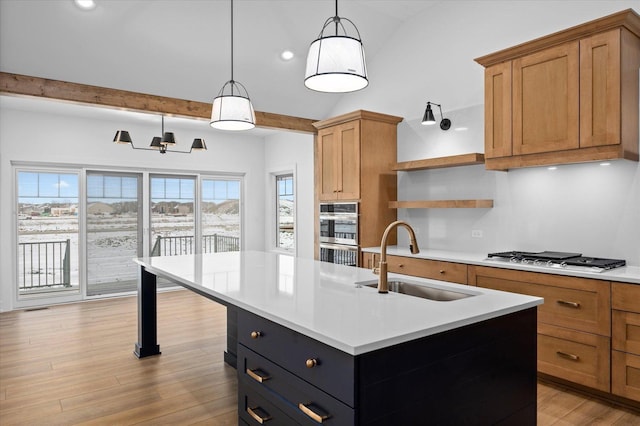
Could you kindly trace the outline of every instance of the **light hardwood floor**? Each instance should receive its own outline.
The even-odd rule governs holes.
[[[65,424],[123,425],[130,424],[167,425],[181,424],[237,425],[235,370],[224,364],[222,359],[226,341],[226,308],[188,291],[182,290],[158,294],[158,338],[162,352],[161,356],[138,359],[132,354],[137,335],[137,306],[135,297],[130,297],[55,306],[43,310],[17,311],[0,314],[0,424],[50,425]],[[640,425],[640,413],[621,408],[551,385],[538,383],[538,425]]]

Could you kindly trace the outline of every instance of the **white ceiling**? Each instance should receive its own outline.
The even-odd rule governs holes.
[[[0,71],[120,89],[210,103],[230,76],[230,0],[96,0],[97,6],[93,11],[80,11],[71,0],[0,0]],[[334,0],[234,0],[234,78],[246,86],[256,110],[316,119],[325,119],[344,94],[328,94],[309,91],[303,84],[306,55],[309,44],[317,37],[325,20],[335,14]],[[360,31],[368,59],[372,59],[394,32],[408,20],[428,9],[441,0],[339,0],[339,15],[351,19]],[[278,56],[284,48],[293,51],[296,56],[292,61],[285,62]]]

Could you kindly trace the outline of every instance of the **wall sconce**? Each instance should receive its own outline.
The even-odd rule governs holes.
[[[156,150],[163,154],[167,152],[184,153],[191,153],[193,150],[198,151],[208,150],[207,149],[204,139],[199,138],[195,138],[189,151],[168,150],[167,147],[176,145],[175,137],[173,132],[164,132],[164,116],[162,116],[162,124],[161,131],[162,137],[157,136],[153,138],[149,148],[140,148],[134,146],[128,131],[124,130],[118,130],[115,135],[113,142],[119,144],[129,144],[133,149],[148,150]]]
[[[451,120],[444,118],[442,112],[441,105],[430,102],[428,101],[421,125],[432,125],[436,123],[436,119],[435,118],[432,110],[431,105],[435,105],[439,108],[441,117],[440,126],[441,129],[446,131],[446,130],[450,129],[451,125]]]

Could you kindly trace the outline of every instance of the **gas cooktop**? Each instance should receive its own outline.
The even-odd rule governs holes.
[[[572,253],[551,251],[535,252],[509,251],[508,252],[488,253],[488,260],[493,260],[503,262],[517,263],[550,268],[573,270],[595,272],[601,272],[620,267],[625,266],[626,260],[598,258],[582,256],[582,253]]]

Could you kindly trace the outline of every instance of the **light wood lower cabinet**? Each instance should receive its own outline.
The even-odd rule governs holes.
[[[470,266],[469,284],[500,290],[542,297],[546,300],[544,304],[538,307],[538,321],[549,324],[610,337],[610,283],[606,281],[580,278],[496,268]]]
[[[636,401],[640,401],[640,356],[614,350],[612,353],[612,393]]]
[[[546,324],[538,323],[538,340],[537,359],[538,371],[583,385],[607,392],[609,392],[610,378],[610,338],[595,334],[580,332]]]
[[[559,378],[606,392],[610,392],[611,334],[611,282],[605,281],[497,268],[474,266],[469,265],[469,284],[487,288],[542,297],[546,300],[543,305],[538,306],[538,371]]]
[[[433,279],[462,284],[467,284],[467,264],[432,260],[392,255],[387,255],[388,272]],[[380,254],[368,253],[366,262],[364,264],[367,268],[372,268],[378,265],[380,258]]]
[[[640,401],[640,285],[612,283],[612,369],[612,393],[627,398]]]

